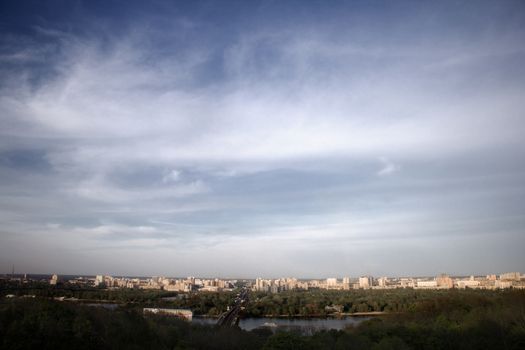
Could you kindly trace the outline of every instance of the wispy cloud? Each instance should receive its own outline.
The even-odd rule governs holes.
[[[395,164],[391,161],[388,159],[384,157],[380,157],[379,160],[382,164],[382,168],[377,172],[377,175],[382,176],[389,175],[396,172],[400,170],[401,168],[399,165]]]
[[[10,265],[18,245],[38,246],[52,236],[58,240],[65,257],[69,249],[95,251],[111,241],[127,262],[126,246],[144,258],[187,248],[187,256],[181,253],[179,274],[192,273],[182,259],[197,253],[204,258],[199,270],[231,249],[246,252],[247,266],[243,273],[261,266],[251,257],[273,255],[275,263],[266,272],[288,262],[291,255],[304,265],[304,273],[315,267],[299,256],[302,250],[328,259],[335,246],[334,263],[316,264],[318,274],[355,262],[346,252],[379,271],[370,259],[373,244],[387,257],[383,262],[399,272],[411,266],[397,264],[387,248],[410,251],[409,246],[437,259],[436,251],[448,247],[447,239],[458,239],[468,246],[468,232],[497,232],[511,242],[524,241],[516,232],[523,216],[523,149],[524,120],[523,15],[505,16],[517,5],[456,7],[457,17],[450,18],[440,3],[428,9],[412,4],[406,12],[387,13],[342,4],[330,11],[329,21],[320,22],[303,13],[293,23],[280,21],[272,6],[255,14],[232,8],[227,15],[207,18],[207,11],[184,15],[183,11],[142,13],[139,18],[102,21],[88,16],[73,27],[67,16],[57,22],[19,23],[27,30],[0,35],[0,196],[0,218],[5,224],[1,238],[0,262]],[[116,263],[112,255],[101,252],[95,265],[87,253],[82,263],[89,271]],[[479,253],[491,247],[471,238]],[[48,269],[57,269],[61,265],[49,255]],[[226,263],[217,267],[219,272],[236,267]],[[167,266],[161,258],[151,270]],[[245,19],[257,25],[243,25]]]

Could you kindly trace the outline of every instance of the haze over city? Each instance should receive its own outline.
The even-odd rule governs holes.
[[[357,2],[234,1],[171,2],[25,1],[0,3],[0,272],[40,273],[149,276],[264,277],[318,278],[368,275],[389,276],[483,275],[525,270],[525,65],[525,10],[523,1]]]

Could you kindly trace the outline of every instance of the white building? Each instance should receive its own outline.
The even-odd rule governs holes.
[[[49,285],[56,285],[58,281],[58,275],[54,274],[51,278],[49,283],[51,284]]]
[[[95,287],[100,285],[104,283],[104,276],[100,275],[97,275],[95,278],[95,279],[94,283]]]
[[[149,314],[147,313],[155,314],[159,314],[173,316],[177,317],[191,321],[192,319],[192,315],[193,315],[191,310],[181,309],[177,309],[157,308],[144,308],[143,310],[144,314]]]
[[[326,281],[327,288],[333,288],[337,287],[337,278],[327,278]]]
[[[512,287],[512,281],[500,280],[496,280],[495,283],[495,288],[503,289]]]
[[[437,288],[437,282],[436,280],[433,280],[429,281],[417,281],[417,288]]]
[[[457,284],[458,288],[462,289],[469,288],[479,288],[480,286],[480,281],[475,280],[473,276],[470,276],[472,277],[468,280],[461,280],[457,281]]]
[[[388,278],[386,277],[380,277],[378,280],[378,286],[382,288],[386,288],[388,282]]]
[[[509,272],[500,275],[500,280],[507,281],[520,281],[521,276],[520,272]]]
[[[363,289],[367,289],[371,287],[372,285],[372,278],[368,276],[364,276],[359,278],[359,287]]]

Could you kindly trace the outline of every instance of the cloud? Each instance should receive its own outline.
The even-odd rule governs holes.
[[[180,171],[175,170],[171,170],[163,177],[162,182],[166,183],[173,182],[177,182],[180,178],[181,174]]]
[[[399,165],[395,164],[391,161],[388,159],[384,157],[380,157],[379,160],[382,164],[383,167],[377,172],[377,175],[382,176],[389,175],[399,171],[401,168]]]
[[[147,14],[130,29],[123,23],[85,23],[77,33],[60,23],[39,25],[34,33],[0,37],[6,52],[1,54],[0,117],[0,217],[5,224],[2,243],[37,246],[51,237],[60,238],[62,249],[96,250],[111,242],[127,260],[126,246],[145,258],[160,252],[178,256],[177,246],[205,256],[202,266],[234,248],[256,256],[275,256],[275,265],[283,265],[303,251],[328,259],[335,246],[337,259],[318,268],[320,274],[355,261],[345,255],[345,250],[370,263],[371,257],[357,250],[361,245],[371,255],[374,243],[382,253],[394,243],[395,249],[408,250],[403,244],[426,252],[425,240],[445,250],[448,244],[438,236],[468,240],[468,232],[497,232],[511,240],[520,224],[523,165],[524,104],[522,22],[519,16],[506,26],[491,15],[491,27],[460,11],[457,22],[440,12],[411,8],[413,15],[392,16],[356,11],[332,13],[329,23],[310,22],[308,16],[284,24],[270,18],[242,28],[234,21],[187,19],[179,14],[157,14],[149,27]],[[476,251],[485,252],[491,247],[476,242]],[[39,231],[34,228],[51,222],[55,225]],[[251,260],[244,271],[261,265]],[[429,22],[418,11],[437,18]],[[108,255],[102,260],[109,265],[114,260]],[[474,9],[483,19],[485,8]],[[167,266],[162,258],[154,268]],[[302,260],[307,271],[315,266]]]

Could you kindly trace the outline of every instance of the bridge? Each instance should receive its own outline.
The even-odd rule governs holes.
[[[226,312],[222,313],[217,322],[217,325],[230,327],[237,326],[239,322],[240,313],[244,309],[244,305],[246,305],[248,301],[248,289],[243,288],[237,296],[234,301],[234,303]]]

